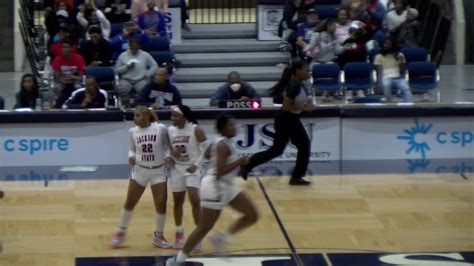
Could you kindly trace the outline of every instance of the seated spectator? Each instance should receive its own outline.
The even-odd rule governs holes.
[[[367,54],[365,46],[366,42],[368,41],[366,33],[364,29],[364,24],[358,21],[352,21],[350,28],[350,36],[352,36],[342,43],[343,48],[341,52],[338,56],[338,62],[341,69],[343,69],[346,63],[353,62],[365,62],[367,59]]]
[[[347,9],[339,9],[337,13],[337,20],[335,33],[336,39],[339,44],[341,44],[347,39],[350,37],[349,31],[351,22],[349,19],[349,14]]]
[[[131,12],[132,18],[136,23],[139,15],[147,11],[148,7],[147,6],[149,2],[153,3],[155,7],[159,8],[160,7],[162,6],[161,1],[162,0],[132,0],[131,5]]]
[[[359,6],[352,11],[352,20],[357,20],[363,22],[369,39],[370,39],[375,32],[382,29],[383,22],[386,15],[386,11],[384,5],[377,0],[361,0]]]
[[[306,51],[306,56],[312,58],[311,64],[332,63],[336,60],[336,54],[339,54],[343,49],[341,45],[337,41],[335,33],[336,27],[336,20],[330,19],[324,24],[326,25],[324,31],[319,32],[315,32],[311,38],[309,45]],[[312,69],[312,67],[309,68]]]
[[[130,11],[127,7],[127,0],[114,0],[110,5],[110,10],[106,10],[106,16],[111,23],[124,23],[131,20],[131,16]]]
[[[60,94],[56,101],[53,107],[56,108],[60,108],[63,104],[70,96],[75,89],[83,85],[80,84],[85,70],[85,64],[83,58],[78,54],[72,51],[72,47],[70,43],[66,42],[62,44],[62,55],[57,56],[54,60],[52,66],[53,71],[55,76],[55,94]]]
[[[165,106],[177,105],[182,104],[181,96],[178,90],[175,86],[171,84],[168,78],[168,72],[166,68],[158,68],[155,72],[154,77],[143,89],[140,94],[139,103],[141,105],[150,106],[154,108],[159,108]]]
[[[150,36],[159,36],[166,37],[166,20],[164,16],[159,12],[154,10],[154,2],[147,2],[147,11],[139,15],[137,21],[137,26],[146,33]]]
[[[85,62],[87,66],[111,66],[112,56],[112,46],[108,41],[101,37],[101,30],[97,27],[90,27],[89,32],[90,40],[87,41],[82,45],[80,50]]]
[[[123,25],[122,33],[112,38],[111,43],[113,51],[114,56],[113,54],[112,58],[115,59],[123,52],[129,49],[129,40],[133,38],[139,40],[141,45],[142,46],[149,41],[149,36],[141,32],[136,26],[133,22],[128,22]]]
[[[111,24],[105,16],[100,9],[96,8],[95,1],[92,1],[90,5],[88,4],[81,6],[79,10],[81,11],[77,13],[76,18],[79,24],[87,31],[89,27],[96,26],[100,28],[102,33],[102,38],[109,40],[111,31]],[[86,34],[86,38],[88,39],[90,35]]]
[[[392,99],[392,88],[402,92],[404,96],[405,102],[412,102],[412,94],[409,86],[404,77],[406,68],[405,67],[406,62],[403,54],[401,53],[393,40],[389,38],[390,39],[385,40],[381,53],[376,56],[374,62],[376,66],[377,76],[377,87],[379,92],[382,89],[387,101],[390,102]]]
[[[398,30],[397,41],[400,47],[418,47],[419,39],[420,34],[421,36],[421,26],[419,20],[417,22],[418,12],[415,8],[410,8],[407,13],[407,20],[400,25]]]
[[[286,0],[285,3],[283,13],[283,18],[280,22],[278,31],[278,35],[282,38],[280,45],[280,49],[286,49],[290,43],[293,47],[292,54],[295,55],[296,43],[296,33],[298,29],[298,24],[306,22],[306,14],[309,9],[314,9],[315,5],[315,1],[310,0],[306,1],[294,0]]]
[[[37,82],[35,78],[32,73],[28,73],[23,75],[20,86],[20,91],[16,95],[16,103],[13,109],[22,108],[27,108],[36,109],[36,100],[39,96],[39,88]]]
[[[105,108],[107,104],[107,91],[103,90],[98,87],[95,78],[92,76],[87,76],[85,80],[85,88],[81,88],[74,91],[69,99],[64,103],[63,108],[72,109],[100,108]]]
[[[407,12],[405,7],[402,2],[402,0],[397,0],[393,3],[395,4],[394,8],[387,13],[384,23],[386,27],[390,33],[393,33],[397,31],[399,26],[407,19]]]
[[[77,47],[73,42],[70,32],[70,29],[65,27],[61,27],[58,34],[59,38],[59,42],[55,43],[53,43],[50,47],[50,52],[51,60],[53,61],[57,56],[62,55],[62,45],[63,43],[67,43],[72,44],[71,48],[74,53],[78,52],[77,51]]]
[[[245,101],[256,100],[260,100],[260,97],[256,91],[251,85],[247,83],[242,81],[239,72],[233,71],[228,74],[227,79],[227,83],[219,87],[216,92],[212,97],[210,101],[210,106],[218,106],[220,101],[233,100],[240,100]]]
[[[296,43],[299,48],[299,53],[301,58],[305,60],[306,57],[303,52],[309,45],[309,44],[311,37],[315,31],[317,31],[316,27],[317,27],[320,21],[317,13],[315,9],[309,9],[307,12],[306,22],[299,25],[298,28],[296,36],[297,36]],[[306,60],[311,60],[311,58],[310,58]]]
[[[120,76],[118,88],[122,103],[126,107],[134,103],[134,97],[132,97],[132,90],[135,90],[135,94],[140,94],[142,90],[148,82],[149,78],[153,77],[155,72],[158,67],[151,55],[140,49],[140,42],[136,39],[130,39],[129,44],[129,49],[121,54],[116,61],[115,70]],[[133,102],[130,102],[131,97]]]

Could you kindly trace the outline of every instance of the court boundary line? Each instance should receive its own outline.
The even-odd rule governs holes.
[[[291,240],[287,231],[283,224],[283,223],[270,198],[264,186],[259,177],[260,176],[255,177],[260,188],[277,222],[284,237],[287,242],[291,252],[291,256],[295,261],[298,266],[304,266],[304,265],[298,253],[297,252],[295,247]]]

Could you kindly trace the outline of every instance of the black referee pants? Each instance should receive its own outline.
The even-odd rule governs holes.
[[[251,157],[247,168],[249,171],[253,168],[257,166],[273,159],[281,155],[287,145],[289,140],[297,147],[297,156],[296,165],[292,173],[292,178],[299,179],[305,176],[309,162],[310,150],[310,141],[305,129],[300,119],[300,115],[285,111],[279,110],[275,117],[274,127],[275,129],[275,135],[273,143],[273,146],[266,150],[255,154]]]

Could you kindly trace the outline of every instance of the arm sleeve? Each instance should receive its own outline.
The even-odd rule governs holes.
[[[128,71],[127,66],[123,61],[124,55],[125,52],[123,52],[118,58],[116,62],[115,69],[115,71],[119,74],[124,74]]]
[[[141,13],[138,17],[137,22],[137,26],[142,30],[144,30],[145,26],[144,21],[144,17]]]
[[[167,37],[166,30],[166,19],[163,15],[159,14],[159,20],[157,32],[159,33],[161,37]]]
[[[81,109],[82,97],[79,97],[79,93],[76,92],[75,94],[73,91],[73,93],[69,98],[64,104],[63,108],[72,109]]]
[[[88,26],[88,21],[86,20],[81,12],[78,12],[76,18],[76,19],[81,26],[86,29]]]
[[[110,37],[111,29],[111,25],[109,21],[102,12],[103,11],[97,10],[96,13],[96,15],[99,21],[101,27],[102,33],[104,38],[107,39]]]
[[[213,106],[218,106],[220,101],[223,100],[225,100],[225,86],[220,86],[210,100],[210,105]]]
[[[129,130],[128,143],[129,148],[128,157],[134,157],[136,153],[136,149],[135,142],[133,136],[133,128]]]

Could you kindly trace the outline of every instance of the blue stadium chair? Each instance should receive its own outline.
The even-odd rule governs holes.
[[[85,74],[87,76],[91,76],[95,77],[97,83],[100,88],[105,90],[108,94],[108,101],[111,105],[115,103],[113,98],[116,94],[116,86],[118,78],[114,71],[113,67],[103,67],[99,66],[97,67],[87,67]]]
[[[175,60],[174,54],[170,52],[166,51],[151,51],[149,53],[160,67],[162,67],[165,65],[170,65],[174,64]]]
[[[336,19],[337,15],[337,9],[333,7],[325,6],[318,6],[315,8],[318,14],[318,16],[320,20],[329,19]]]
[[[344,67],[344,87],[348,90],[369,90],[373,89],[374,85],[374,78],[373,71],[374,73],[374,68],[373,64],[365,62],[355,62],[351,63],[347,63]]]
[[[409,63],[407,67],[408,73],[408,82],[411,88],[415,91],[422,91],[424,92],[431,91],[437,88],[439,76],[438,71],[436,65],[428,61],[422,62],[413,62]],[[437,92],[437,99],[436,97],[437,102],[440,102],[440,91],[438,87]]]
[[[415,47],[407,47],[401,49],[401,53],[403,53],[405,57],[407,63],[414,62],[422,61],[426,61],[429,59],[428,54],[428,50],[424,48],[420,47],[419,48]]]
[[[376,32],[375,32],[373,36],[372,35],[372,40],[373,40],[377,43],[378,47],[383,47],[383,45],[387,36],[386,37],[386,33],[380,30]]]
[[[147,51],[170,51],[170,42],[168,38],[166,37],[153,37],[149,39],[149,40],[144,46],[144,50]]]
[[[374,48],[369,51],[369,61],[372,65],[373,64],[376,56],[381,53],[381,49],[377,47],[378,48]]]
[[[316,91],[332,91],[336,92],[342,88],[341,79],[341,70],[337,64],[318,64],[314,65],[312,69],[313,87]]]
[[[111,23],[111,28],[110,39],[116,36],[117,35],[121,34],[123,29],[123,23]]]

